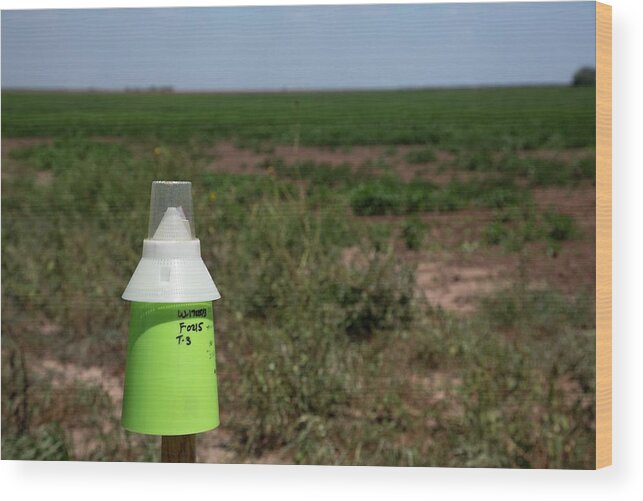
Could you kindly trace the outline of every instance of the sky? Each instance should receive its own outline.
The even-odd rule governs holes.
[[[267,90],[438,87],[569,83],[574,71],[582,66],[595,66],[595,5],[592,1],[590,2],[524,3],[247,7],[54,10],[3,11],[1,18],[2,88],[118,89],[168,85],[177,90]]]

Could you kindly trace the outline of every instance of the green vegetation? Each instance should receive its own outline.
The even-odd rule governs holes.
[[[465,152],[457,159],[457,166],[465,170],[491,174],[501,174],[504,178],[523,179],[531,186],[535,187],[542,186],[574,186],[584,182],[595,182],[595,157],[590,155],[569,161],[555,158],[550,159],[526,156],[518,156],[512,153],[498,154],[488,150],[480,150],[471,152]]]
[[[406,214],[410,213],[432,211],[444,212],[470,208],[502,208],[516,205],[529,195],[526,192],[510,180],[500,179],[485,179],[465,182],[455,178],[445,186],[438,186],[428,181],[416,180],[406,183],[395,177],[382,177],[360,184],[351,194],[351,205],[355,214],[360,215]]]
[[[554,145],[558,147],[585,147],[594,145],[595,110],[594,105],[595,88],[550,87],[535,88],[384,91],[362,92],[310,92],[302,93],[240,94],[64,93],[2,92],[2,127],[4,136],[91,136],[95,135],[152,138],[166,142],[185,142],[195,139],[210,142],[218,138],[235,138],[254,149],[263,142],[328,146],[419,144],[453,150],[462,148],[529,149]]]
[[[561,242],[580,237],[581,233],[577,227],[575,221],[571,216],[550,210],[539,213],[532,204],[526,204],[519,208],[498,211],[491,222],[487,225],[484,231],[484,241],[490,245],[503,245],[509,250],[516,251],[522,249],[526,243],[544,239],[552,250],[558,250]]]
[[[406,219],[402,224],[401,233],[407,249],[412,250],[419,250],[421,247],[425,236],[426,228],[422,220],[415,216]]]
[[[12,148],[3,163],[2,204],[2,453],[3,459],[158,460],[158,439],[124,432],[119,425],[120,408],[106,383],[122,377],[127,337],[128,304],[119,298],[138,260],[147,222],[150,183],[156,179],[192,179],[197,229],[205,262],[213,272],[224,299],[214,304],[223,435],[231,461],[264,460],[275,454],[295,463],[587,468],[594,467],[594,290],[563,293],[555,283],[535,286],[522,274],[509,270],[491,292],[479,292],[472,312],[444,309],[427,299],[418,286],[417,258],[440,266],[443,255],[477,255],[504,260],[507,255],[549,258],[537,243],[564,252],[570,240],[585,238],[574,218],[553,207],[545,211],[535,203],[534,187],[548,186],[571,191],[593,183],[594,167],[590,157],[561,155],[551,164],[526,149],[593,147],[593,90],[583,88],[512,89],[251,95],[69,94],[3,93],[3,135],[54,137]],[[386,162],[331,164],[301,160],[289,164],[275,156],[273,145],[293,143],[296,130],[302,144],[348,147],[357,144],[387,145]],[[208,146],[222,136],[265,157],[243,173],[218,169]],[[397,161],[429,163],[440,150],[452,151],[449,180],[401,177]],[[462,216],[458,211],[487,216],[469,228],[451,227],[439,218]],[[409,159],[397,154],[399,144],[418,145]],[[298,101],[300,124],[295,123],[294,101]],[[84,371],[98,371],[99,377],[83,378]],[[57,363],[56,378],[47,368]]]
[[[545,222],[547,226],[547,237],[555,241],[563,241],[571,239],[579,233],[575,225],[574,219],[569,215],[554,213],[556,212],[546,212],[544,215]]]
[[[405,157],[407,162],[421,164],[430,162],[435,160],[436,156],[434,150],[431,148],[423,148],[410,151]]]

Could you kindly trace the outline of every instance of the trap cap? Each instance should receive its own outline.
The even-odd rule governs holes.
[[[152,185],[148,238],[144,240],[142,257],[122,296],[125,300],[138,302],[167,303],[209,301],[219,299],[220,295],[201,257],[200,242],[195,235],[190,182],[155,181]]]

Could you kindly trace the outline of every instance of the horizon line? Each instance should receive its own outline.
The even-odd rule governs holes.
[[[141,87],[108,88],[86,87],[1,87],[0,92],[47,93],[85,93],[108,94],[135,94],[139,93],[176,94],[262,94],[315,93],[368,92],[397,91],[446,90],[468,90],[502,88],[549,87],[574,87],[571,79],[567,82],[556,81],[548,82],[539,82],[480,84],[446,85],[428,86],[371,87],[344,87],[290,88],[286,87],[278,88],[242,88],[204,89],[200,88],[190,89],[177,89],[170,85],[152,85]]]

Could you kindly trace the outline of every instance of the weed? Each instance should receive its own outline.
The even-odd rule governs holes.
[[[573,218],[568,215],[551,210],[539,214],[532,205],[527,204],[520,208],[511,208],[507,210],[500,211],[494,216],[494,220],[484,228],[484,240],[489,245],[502,245],[511,251],[520,251],[526,243],[542,239],[546,240],[550,247],[558,249],[561,242],[579,237],[580,233]]]
[[[432,148],[427,147],[422,149],[413,150],[407,153],[405,156],[406,161],[410,163],[416,164],[420,164],[432,162],[436,159],[436,154]]]
[[[565,241],[574,238],[578,235],[578,230],[576,226],[575,221],[571,216],[564,214],[551,211],[544,212],[544,221],[547,227],[547,237],[557,242]]]
[[[411,217],[406,219],[402,225],[402,237],[408,250],[419,250],[421,247],[424,240],[426,228],[421,219],[417,217]]]

